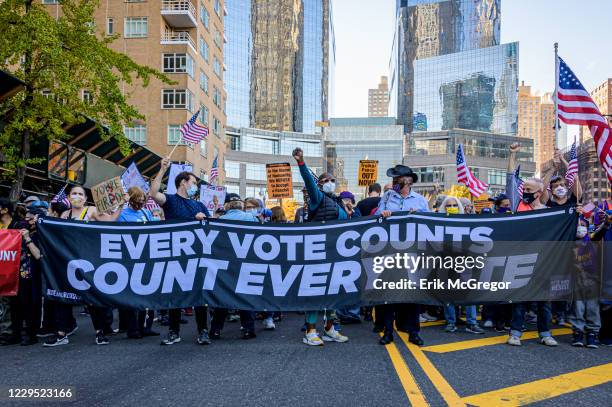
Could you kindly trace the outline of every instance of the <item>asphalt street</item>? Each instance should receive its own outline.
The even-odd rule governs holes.
[[[486,406],[527,404],[557,406],[608,406],[612,395],[612,348],[587,349],[570,347],[569,329],[557,326],[556,331],[560,346],[552,349],[539,344],[536,339],[526,339],[520,348],[503,344],[505,336],[491,331],[479,336],[460,331],[452,334],[444,333],[441,323],[430,323],[421,330],[426,345],[421,348],[408,344],[405,335],[397,335],[394,345],[385,347],[378,344],[371,323],[344,326],[342,332],[350,337],[349,343],[327,343],[322,347],[310,347],[301,343],[303,316],[289,312],[273,331],[265,331],[257,320],[257,339],[247,341],[240,339],[239,323],[227,323],[221,339],[208,346],[200,346],[195,343],[195,321],[191,316],[181,330],[182,342],[171,346],[159,346],[160,337],[150,337],[140,340],[127,339],[124,334],[112,336],[110,346],[96,346],[89,317],[78,316],[79,329],[67,346],[44,348],[41,344],[28,347],[12,346],[0,348],[0,388],[22,388],[73,387],[76,394],[73,401],[0,401],[5,405],[164,406],[330,406],[479,405]],[[155,329],[165,333],[167,328],[156,325]]]

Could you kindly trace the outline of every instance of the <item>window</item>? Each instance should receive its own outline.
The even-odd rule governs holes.
[[[106,34],[108,35],[112,35],[114,32],[114,19],[112,18],[107,18],[106,27]]]
[[[200,142],[200,154],[205,157],[207,157],[207,141],[206,139],[202,139]]]
[[[220,78],[221,78],[221,66],[219,61],[215,55],[214,59],[213,68],[214,73]]]
[[[240,188],[239,184],[229,183],[227,183],[225,184],[227,193],[234,193],[239,194],[240,192]]]
[[[200,122],[206,126],[208,126],[209,122],[209,110],[204,105],[200,105]]]
[[[217,136],[221,135],[220,134],[221,128],[221,123],[214,115],[213,117],[213,133]]]
[[[195,79],[194,74],[194,62],[192,57],[190,56],[192,55],[187,54],[186,63],[187,61],[187,74],[193,79]]]
[[[220,32],[215,27],[215,30],[213,36],[213,40],[217,47],[222,48],[222,41]]]
[[[209,182],[209,175],[204,170],[200,170],[200,179],[204,181]]]
[[[206,62],[209,62],[209,47],[206,41],[201,37],[199,39],[199,43],[200,53]]]
[[[163,73],[187,73],[193,78],[194,61],[190,54],[180,53],[171,53],[167,54],[163,54]]]
[[[132,127],[124,126],[124,133],[127,138],[132,141],[140,145],[145,146],[147,141],[147,131],[146,126],[142,125]]]
[[[200,87],[208,96],[209,91],[208,80],[208,76],[202,71],[200,71]]]
[[[217,107],[221,108],[221,96],[220,92],[216,86],[213,86],[213,102]]]
[[[224,168],[226,176],[226,177],[231,178],[240,178],[240,164],[241,163],[227,160],[224,163]]]
[[[193,95],[188,90],[166,89],[162,89],[162,109],[188,109],[191,113],[193,110]]]
[[[88,104],[93,104],[93,96],[91,92],[87,90],[83,90],[82,94],[82,98],[85,103]]]
[[[124,25],[124,38],[140,38],[147,37],[148,33],[148,21],[147,17],[126,17]]]
[[[230,149],[234,151],[240,151],[240,138],[239,136],[231,135],[228,134],[229,142]]]
[[[217,15],[220,16],[221,11],[220,0],[214,0],[214,10]]]
[[[209,14],[203,2],[201,2],[200,5],[200,19],[202,23],[206,29],[209,29]]]
[[[186,143],[182,140],[181,139],[181,135],[180,131],[181,125],[168,125],[167,140],[168,145],[175,145],[181,141],[180,145],[186,145]]]
[[[42,3],[45,4],[58,4],[58,0],[43,0]]]
[[[490,169],[488,171],[488,183],[490,184],[505,185],[506,179],[506,171],[504,170]]]

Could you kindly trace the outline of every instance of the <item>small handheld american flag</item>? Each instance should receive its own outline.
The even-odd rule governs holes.
[[[214,186],[218,177],[218,154],[214,159],[212,165],[211,172],[210,170],[209,182]]]
[[[51,201],[51,203],[58,202],[62,203],[71,208],[71,204],[65,192],[67,185],[65,185],[59,192]]]
[[[571,188],[575,182],[576,177],[578,174],[578,164],[576,148],[576,141],[574,141],[570,150],[570,159],[568,163],[568,167],[566,173],[565,178],[569,188]]]
[[[148,196],[147,200],[144,206],[144,207],[150,211],[157,210],[155,209],[160,209],[160,206],[155,202],[151,196]]]
[[[207,127],[199,125],[196,121],[200,112],[199,110],[181,127],[180,131],[184,140],[188,143],[197,144],[203,139],[207,137],[209,131]]]
[[[520,164],[516,169],[514,175],[516,181],[518,196],[519,194],[519,198],[522,198],[523,194],[524,186],[524,182],[520,177]]]
[[[475,178],[468,166],[467,167],[461,143],[457,148],[457,172],[458,182],[466,185],[470,192],[472,196],[477,197],[481,195],[488,187],[489,185]]]

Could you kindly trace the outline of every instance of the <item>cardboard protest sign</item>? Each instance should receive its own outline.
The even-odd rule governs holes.
[[[109,210],[117,208],[127,202],[125,198],[125,192],[121,181],[121,177],[117,176],[109,180],[96,185],[91,188],[95,206],[100,213],[108,212]]]
[[[358,179],[358,186],[368,186],[376,182],[378,175],[378,160],[359,160]]]
[[[175,194],[176,192],[175,180],[178,174],[182,172],[192,172],[194,167],[190,164],[180,164],[172,163],[170,167],[167,188],[167,194]]]
[[[126,191],[131,187],[134,186],[140,187],[145,193],[149,193],[149,185],[140,173],[134,161],[126,170],[122,175],[121,178]]]
[[[291,164],[287,163],[277,163],[275,164],[266,164],[267,176],[267,187],[268,197],[272,199],[281,198],[293,198],[293,190]]]
[[[224,204],[226,195],[226,186],[202,185],[200,192],[200,201],[206,206],[208,210],[212,213],[216,210],[222,208]]]
[[[473,203],[475,211],[479,212],[484,208],[490,208],[493,206],[493,202],[489,200],[489,195],[487,194],[481,194],[478,198],[474,199]]]
[[[18,291],[19,279],[19,271],[22,243],[22,237],[19,230],[0,230],[0,296],[16,296]]]

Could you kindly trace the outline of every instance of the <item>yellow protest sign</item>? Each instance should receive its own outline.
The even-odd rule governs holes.
[[[359,160],[358,181],[358,186],[368,186],[376,182],[378,174],[378,160]]]
[[[479,196],[479,197],[474,199],[473,204],[474,202],[474,208],[476,212],[480,212],[484,208],[490,208],[493,206],[493,202],[489,200],[489,195],[484,193]]]
[[[112,209],[115,209],[122,205],[126,202],[125,194],[120,176],[118,176],[94,186],[91,190],[95,206],[100,213],[105,213]]]
[[[269,199],[284,198],[293,198],[293,193],[292,176],[291,165],[288,163],[277,163],[273,164],[266,164],[267,178],[267,189]]]

